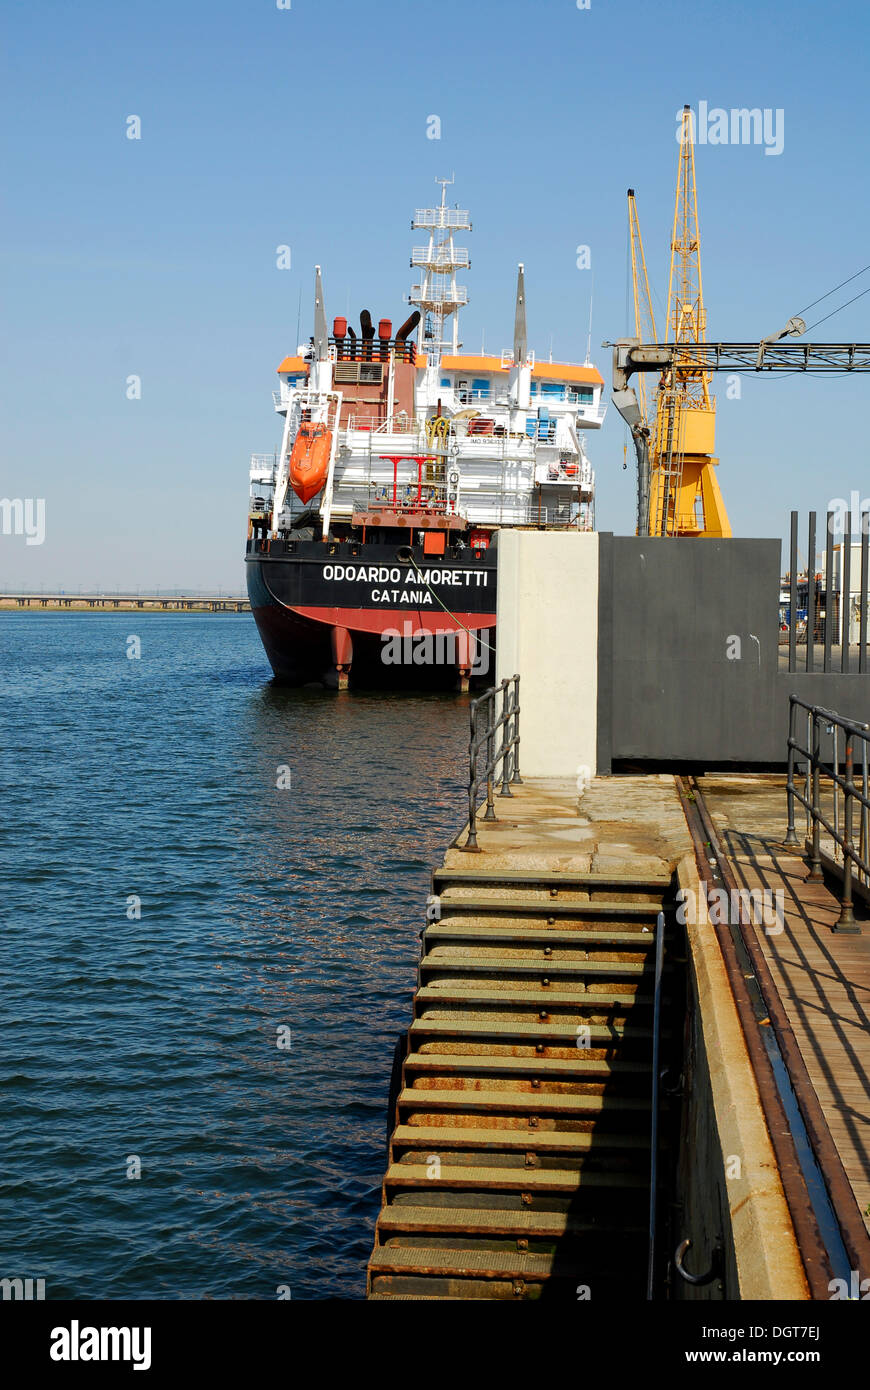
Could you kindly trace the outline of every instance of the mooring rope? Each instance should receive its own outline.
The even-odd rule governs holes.
[[[495,647],[478,633],[482,630],[473,631],[469,629],[459,620],[457,616],[448,609],[434,590],[413,556],[409,552],[408,561],[415,569],[419,578],[429,591],[435,600],[456,625],[491,651],[495,652]]]

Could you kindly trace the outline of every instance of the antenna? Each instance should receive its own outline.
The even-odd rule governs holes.
[[[525,306],[524,273],[523,263],[519,263],[518,267],[515,312],[514,343],[514,362],[517,367],[522,366],[526,359],[527,353],[527,336]]]
[[[321,361],[326,360],[328,353],[328,337],[323,296],[321,269],[320,265],[315,265],[315,298],[314,331],[316,357]]]
[[[456,271],[470,267],[469,251],[454,244],[454,233],[461,230],[472,230],[468,210],[446,207],[446,188],[455,181],[452,174],[450,179],[436,178],[442,189],[440,206],[431,208],[416,209],[411,229],[423,229],[427,234],[427,244],[413,247],[410,266],[419,268],[420,280],[412,286],[408,302],[419,307],[421,314],[417,350],[423,350],[424,341],[428,340],[430,364],[439,358],[443,350],[458,352],[458,311],[468,301],[467,288],[456,282]],[[447,333],[448,319],[451,332]]]

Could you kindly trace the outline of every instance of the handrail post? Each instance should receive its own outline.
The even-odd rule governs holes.
[[[807,759],[805,771],[804,801],[805,821],[805,837],[809,835],[811,827],[811,816],[809,804],[811,796],[812,754],[813,741],[812,740],[813,714],[811,706],[806,712],[806,741]]]
[[[493,775],[495,770],[494,747],[494,737],[495,691],[487,691],[484,697],[487,711],[486,753],[487,803],[484,820],[488,821],[497,820],[494,809],[494,784]]]
[[[794,799],[794,780],[795,756],[793,732],[794,728],[794,713],[796,708],[794,700],[794,696],[790,695],[789,700],[788,766],[787,779],[787,804],[788,816],[787,831],[784,843],[788,846],[795,846],[799,844],[795,828]]]
[[[476,744],[476,701],[471,701],[470,708],[469,772],[468,807],[468,834],[463,849],[470,852],[480,852],[477,841],[476,822],[477,781],[476,772],[477,753]]]
[[[502,697],[502,712],[500,720],[501,734],[501,745],[500,750],[502,783],[499,794],[503,796],[512,797],[509,784],[510,768],[510,744],[509,739],[510,733],[512,708],[510,687],[511,683],[508,677],[501,682],[500,688]]]
[[[514,703],[513,742],[514,748],[512,782],[516,784],[522,784],[519,767],[519,747],[520,743],[519,722],[520,707],[519,700],[519,687],[520,677],[518,673],[512,677],[514,684]]]
[[[860,832],[857,838],[857,854],[860,860],[859,879],[867,888],[867,859],[869,859],[869,848],[867,848],[867,807],[867,739],[863,737],[860,743],[862,750],[862,778],[860,778],[860,789],[862,793],[860,800]]]
[[[812,846],[808,882],[823,882],[823,877],[820,854],[819,792],[820,776],[819,764],[820,758],[820,734],[819,715],[814,710],[813,717],[812,765],[812,785],[811,806],[812,828]]]
[[[518,756],[519,734],[519,675],[501,681],[470,703],[468,835],[462,849],[481,853],[477,838],[477,800],[484,776],[486,781],[486,807],[482,820],[497,821],[494,805],[495,784],[499,779],[498,767],[501,762],[499,795],[512,796],[510,782],[520,782]],[[482,776],[479,770],[479,757],[482,749],[486,758]],[[501,713],[497,704],[501,694]],[[484,728],[480,721],[484,716],[486,721]],[[497,746],[496,739],[500,732],[501,737]]]
[[[859,929],[854,919],[852,887],[853,861],[854,850],[852,841],[854,784],[853,743],[853,733],[850,729],[846,734],[844,753],[844,810],[843,849],[843,883],[840,916],[834,930],[838,932],[847,932],[856,933]]]
[[[835,847],[834,851],[835,855],[840,845],[840,770],[839,739],[840,725],[834,722],[831,726],[833,738],[833,756],[832,765],[834,774],[832,783],[833,801],[833,818]]]

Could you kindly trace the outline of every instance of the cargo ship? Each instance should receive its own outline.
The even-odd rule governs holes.
[[[447,205],[447,180],[441,180],[441,205],[416,210],[411,226],[422,235],[409,260],[418,277],[406,301],[413,311],[398,327],[363,310],[358,329],[340,315],[328,331],[321,268],[315,267],[314,335],[280,363],[274,405],[284,424],[279,451],[251,458],[246,573],[251,606],[274,676],[283,683],[346,689],[350,684],[467,686],[494,671],[498,535],[506,527],[594,530],[594,475],[582,440],[585,430],[601,428],[603,378],[588,356],[583,364],[538,360],[527,344],[524,269],[518,266],[513,347],[498,354],[467,353],[459,339],[459,313],[469,296],[456,277],[470,266],[468,250],[456,244],[456,234],[472,230],[468,211]]]

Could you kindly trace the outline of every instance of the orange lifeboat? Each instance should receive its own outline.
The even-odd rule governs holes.
[[[332,444],[332,432],[322,423],[302,422],[299,427],[291,454],[289,468],[289,479],[294,491],[303,503],[307,503],[320,491],[327,477]]]

